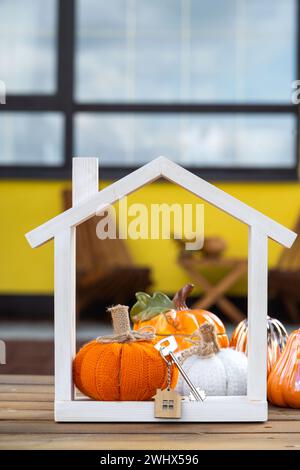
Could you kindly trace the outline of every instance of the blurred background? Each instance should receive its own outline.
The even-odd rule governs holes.
[[[292,102],[293,82],[300,78],[300,15],[299,0],[79,0],[0,0],[0,79],[6,90],[6,103],[0,105],[0,264],[0,338],[7,341],[7,365],[1,367],[2,373],[51,373],[53,369],[53,242],[33,251],[24,239],[24,234],[70,206],[71,166],[73,156],[94,156],[100,159],[100,188],[104,187],[159,155],[164,155],[231,194],[290,228],[299,231],[300,189],[298,178],[299,142],[299,106]],[[205,203],[205,247],[200,253],[186,253],[182,244],[173,240],[118,240],[113,244],[84,242],[87,236],[95,235],[93,219],[79,228],[77,248],[77,333],[79,344],[109,329],[105,308],[107,304],[120,301],[133,305],[136,290],[162,291],[171,296],[188,281],[196,285],[191,303],[212,310],[220,316],[229,330],[247,314],[247,228],[234,219]],[[281,318],[287,326],[299,322],[300,272],[300,248],[297,243],[289,252],[270,241],[269,314]],[[196,197],[169,183],[159,181],[131,195],[129,202],[158,203],[197,203]]]

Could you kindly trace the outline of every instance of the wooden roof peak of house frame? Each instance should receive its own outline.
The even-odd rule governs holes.
[[[29,244],[34,248],[46,242],[54,237],[64,229],[78,225],[103,210],[109,205],[114,203],[123,197],[160,178],[164,178],[178,185],[251,227],[255,226],[263,234],[277,242],[289,248],[293,243],[297,234],[265,215],[244,203],[215,186],[170,160],[164,157],[158,157],[102,190],[90,195],[70,209],[53,218],[26,234]],[[86,161],[93,161],[93,167],[98,169],[98,158],[88,159],[80,158],[81,162]],[[76,157],[73,162],[80,159]]]

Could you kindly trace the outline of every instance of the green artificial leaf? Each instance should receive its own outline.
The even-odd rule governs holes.
[[[151,297],[149,294],[142,292],[138,292],[134,295],[136,295],[137,302],[133,306],[130,311],[130,317],[133,322],[142,321],[146,321],[151,319],[157,315],[164,312],[174,308],[174,304],[169,298],[168,296],[161,292],[155,292]]]

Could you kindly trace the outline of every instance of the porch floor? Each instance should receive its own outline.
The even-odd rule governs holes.
[[[139,424],[81,423],[55,423],[53,417],[53,376],[23,375],[0,375],[0,450],[21,449],[93,449],[97,450],[130,449],[160,449],[164,450],[191,449],[201,450],[206,449],[269,449],[300,450],[300,410],[273,407],[269,407],[269,421],[265,423],[152,423]]]

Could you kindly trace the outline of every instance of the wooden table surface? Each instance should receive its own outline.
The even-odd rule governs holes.
[[[55,423],[53,419],[53,377],[47,376],[40,376],[0,375],[0,450],[10,449],[72,449],[106,450],[119,449],[162,449],[166,450],[181,449],[276,449],[295,450],[300,449],[300,410],[295,410],[271,407],[269,413],[269,421],[265,423],[175,423],[151,424],[67,423]]]

